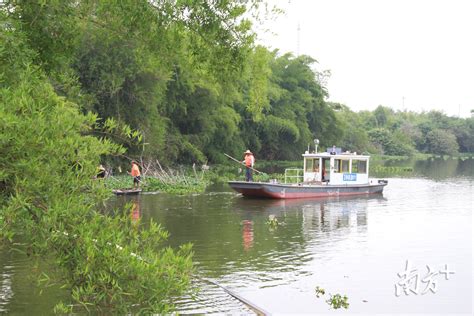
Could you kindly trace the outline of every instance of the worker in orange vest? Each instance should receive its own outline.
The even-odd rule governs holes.
[[[244,152],[245,156],[243,163],[245,164],[246,168],[246,181],[248,182],[253,182],[252,169],[254,165],[255,159],[251,151],[250,150],[246,150],[248,151]]]
[[[129,173],[133,178],[133,187],[135,188],[139,188],[141,180],[139,167],[137,162],[133,160],[132,163],[131,173],[130,171]]]

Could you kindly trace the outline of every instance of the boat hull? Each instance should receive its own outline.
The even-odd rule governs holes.
[[[309,198],[314,198],[336,196],[349,196],[356,195],[379,194],[383,192],[383,188],[387,185],[387,181],[383,180],[379,180],[377,183],[373,183],[360,185],[323,185],[301,184],[297,185],[293,184],[284,184],[257,182],[231,181],[228,182],[229,186],[245,196],[278,199]]]
[[[140,189],[115,189],[117,190],[113,190],[113,193],[117,195],[136,195],[140,194],[142,190]]]

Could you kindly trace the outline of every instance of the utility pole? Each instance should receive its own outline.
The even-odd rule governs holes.
[[[300,55],[300,24],[298,21],[297,32],[297,53],[296,51],[297,57]]]

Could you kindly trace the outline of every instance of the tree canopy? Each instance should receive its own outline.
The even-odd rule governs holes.
[[[345,133],[342,138],[342,146],[352,150],[391,155],[410,155],[416,152],[454,155],[460,152],[473,152],[474,132],[474,118],[466,118],[450,117],[441,112],[435,111],[417,113],[409,111],[394,111],[388,107],[380,106],[374,111],[353,112],[347,107],[341,106],[336,109],[339,122],[350,122],[351,129],[344,129]]]
[[[329,94],[322,79],[329,74],[319,69],[316,60],[309,56],[294,56],[255,45],[248,10],[264,4],[260,1],[90,1],[75,1],[67,0],[48,3],[29,1],[4,2],[4,10],[10,18],[18,22],[29,46],[34,52],[33,61],[44,69],[56,92],[79,105],[82,112],[93,111],[102,121],[111,118],[141,132],[146,146],[125,143],[119,138],[112,139],[125,146],[131,156],[138,155],[145,147],[144,158],[157,159],[166,163],[218,162],[224,160],[223,151],[239,156],[245,148],[251,148],[258,157],[265,159],[296,159],[304,148],[315,138],[320,139],[323,147],[336,144],[349,150],[406,155],[416,151],[436,153],[440,151],[427,143],[427,136],[432,130],[437,129],[454,135],[457,146],[451,146],[449,151],[473,152],[472,119],[450,118],[439,112],[424,113],[396,112],[385,106],[380,106],[373,111],[355,113],[343,105],[326,102]]]

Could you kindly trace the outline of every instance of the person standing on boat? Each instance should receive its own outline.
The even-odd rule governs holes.
[[[245,155],[245,157],[243,163],[245,164],[246,168],[246,181],[249,182],[253,182],[253,180],[252,169],[254,165],[255,159],[251,151],[249,150],[248,150],[244,153]]]
[[[139,167],[137,162],[133,160],[132,163],[131,173],[130,171],[129,173],[133,178],[133,185],[134,189],[137,188],[139,188],[141,179],[140,176],[140,172]]]

